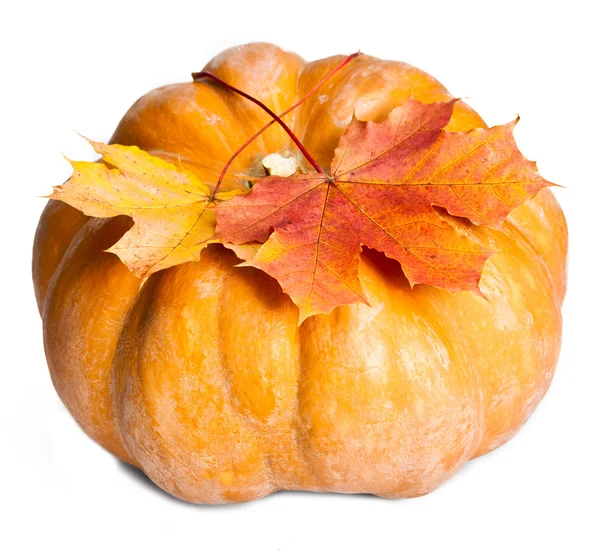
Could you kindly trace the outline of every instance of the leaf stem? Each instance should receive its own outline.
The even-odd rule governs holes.
[[[350,55],[326,75],[303,97],[279,115],[276,114],[260,101],[246,93],[226,83],[211,73],[205,71],[191,74],[195,82],[203,78],[208,78],[251,101],[260,107],[270,115],[272,119],[252,136],[233,154],[224,167],[220,175],[213,193],[213,197],[216,194],[220,187],[227,171],[237,156],[262,133],[275,123],[277,122],[290,137],[298,147],[307,160],[315,169],[318,173],[325,173],[322,169],[312,157],[293,132],[281,119],[283,117],[295,109],[303,103],[319,89],[323,84],[355,58],[361,55],[361,52],[357,52]]]

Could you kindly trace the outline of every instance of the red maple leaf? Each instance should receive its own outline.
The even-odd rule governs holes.
[[[366,301],[358,276],[359,259],[362,245],[373,248],[398,261],[411,285],[421,283],[433,285],[455,292],[467,290],[479,293],[478,285],[484,263],[490,254],[467,236],[458,233],[435,208],[444,208],[450,215],[467,218],[475,224],[499,227],[509,212],[550,184],[538,174],[535,164],[525,159],[517,148],[512,132],[516,123],[462,133],[444,131],[456,101],[425,104],[412,100],[392,111],[387,119],[380,123],[353,120],[340,140],[331,164],[331,173],[311,172],[284,177],[270,176],[258,180],[250,193],[221,204],[217,209],[217,239],[235,245],[258,242],[264,243],[245,264],[256,267],[276,278],[300,309],[300,321],[313,314],[330,312],[337,305]]]

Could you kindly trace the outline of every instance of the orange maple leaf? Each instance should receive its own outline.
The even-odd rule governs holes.
[[[353,120],[339,142],[331,166],[331,174],[312,172],[285,177],[272,176],[259,179],[249,194],[237,197],[217,207],[217,239],[229,244],[264,243],[244,264],[261,269],[275,278],[300,309],[300,321],[314,314],[330,312],[336,305],[366,302],[358,275],[361,246],[373,248],[398,261],[411,285],[422,283],[434,285],[454,292],[469,290],[480,294],[478,286],[484,263],[491,254],[466,236],[460,234],[435,210],[436,205],[452,215],[467,218],[475,224],[499,227],[509,212],[550,184],[538,174],[535,164],[525,159],[517,148],[512,132],[516,123],[459,133],[441,130],[449,122],[455,101],[426,104],[411,100],[392,111],[387,119],[380,123]]]

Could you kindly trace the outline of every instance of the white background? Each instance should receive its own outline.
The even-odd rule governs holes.
[[[416,1],[244,1],[77,1],[4,2],[0,16],[1,201],[0,412],[0,508],[6,509],[1,519],[0,549],[7,552],[36,551],[258,551],[262,552],[353,551],[598,551],[600,359],[599,171],[598,38],[594,1]],[[455,96],[465,97],[491,125],[522,117],[515,134],[525,156],[538,161],[542,176],[567,187],[556,191],[570,226],[570,283],[564,310],[564,343],[556,377],[547,396],[521,433],[501,449],[470,463],[437,492],[419,499],[391,501],[370,497],[285,492],[248,504],[218,507],[192,506],[171,498],[97,446],[80,431],[55,395],[46,367],[30,274],[31,244],[45,194],[71,174],[61,152],[74,159],[93,159],[92,153],[72,129],[99,140],[107,140],[122,114],[139,96],[158,85],[185,80],[223,48],[258,39],[273,42],[311,59],[360,50],[371,55],[410,62],[439,78]]]

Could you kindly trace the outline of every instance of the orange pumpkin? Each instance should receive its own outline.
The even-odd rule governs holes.
[[[558,356],[561,333],[561,306],[565,291],[566,224],[561,209],[548,189],[510,214],[501,231],[481,227],[473,230],[476,240],[498,252],[487,261],[480,285],[487,299],[465,291],[456,295],[423,284],[411,290],[397,263],[369,250],[362,253],[360,275],[371,307],[356,305],[338,307],[330,314],[311,317],[298,327],[298,310],[271,277],[253,268],[235,268],[239,260],[221,245],[210,245],[198,263],[189,263],[154,274],[143,286],[114,255],[102,252],[117,241],[131,225],[129,218],[90,219],[65,204],[50,201],[40,220],[34,247],[34,284],[43,321],[47,360],[57,392],[78,423],[92,438],[121,459],[141,468],[153,481],[173,495],[192,502],[213,503],[251,500],[281,489],[371,493],[386,497],[418,496],[435,489],[467,461],[505,443],[529,417],[549,386]],[[233,151],[269,119],[259,108],[208,81],[160,87],[138,100],[121,120],[111,142],[137,146],[166,159],[179,159],[207,183],[213,183]],[[364,56],[354,60],[286,120],[318,162],[327,168],[336,144],[354,112],[362,120],[380,120],[410,96],[425,103],[451,98],[446,89],[432,77],[409,65]],[[280,112],[302,96],[343,58],[333,57],[310,63],[269,44],[252,44],[224,51],[205,68]],[[238,158],[229,174],[252,173],[265,155],[294,147],[280,128],[272,126]],[[462,131],[486,125],[469,106],[458,102],[448,129]],[[232,177],[224,186],[238,186]]]

